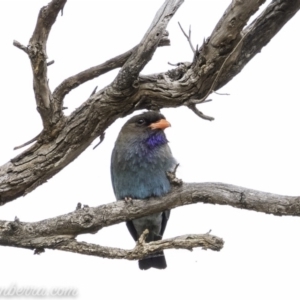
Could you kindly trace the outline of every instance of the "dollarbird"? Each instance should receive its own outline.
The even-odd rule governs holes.
[[[174,158],[168,145],[168,141],[163,130],[171,125],[162,114],[153,111],[149,111],[144,113],[134,116],[125,123],[120,132],[115,143],[111,158],[111,178],[114,192],[117,200],[132,199],[147,199],[151,197],[159,197],[165,195],[171,190],[171,186],[166,174],[167,171],[173,171],[176,165],[176,161]],[[146,242],[156,241],[162,239],[170,214],[170,210],[165,211],[126,222],[127,228],[136,242],[145,229],[149,229],[149,233],[146,238]],[[165,257],[163,252],[156,252],[139,261],[139,269],[146,270],[150,268],[164,269],[167,266]]]

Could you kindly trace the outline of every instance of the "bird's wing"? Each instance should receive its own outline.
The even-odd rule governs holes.
[[[168,220],[170,216],[170,210],[167,210],[163,212],[162,214],[162,218],[161,233],[160,232],[161,236],[163,236]]]
[[[116,151],[114,147],[111,158],[111,164],[110,168],[111,174],[111,180],[113,188],[114,193],[116,194],[115,186],[114,182],[115,184],[114,175],[114,171],[115,171],[113,166],[113,162],[116,157]]]
[[[134,240],[137,241],[139,237],[138,236],[137,232],[132,221],[127,221],[126,224],[127,227]]]

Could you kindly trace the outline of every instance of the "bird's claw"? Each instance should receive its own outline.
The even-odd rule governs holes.
[[[81,209],[82,208],[82,204],[79,202],[78,201],[75,211],[76,209],[76,211]]]
[[[172,186],[182,186],[183,182],[182,180],[176,177],[176,172],[179,165],[180,164],[177,164],[174,169],[175,170],[166,172],[167,177],[169,181]]]
[[[125,197],[124,200],[126,204],[132,204],[132,198],[130,197]]]

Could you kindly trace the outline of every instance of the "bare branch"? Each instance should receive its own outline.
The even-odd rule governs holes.
[[[212,117],[208,116],[204,114],[200,111],[197,108],[195,104],[189,104],[187,107],[192,110],[195,114],[201,118],[209,121],[213,121],[215,119]],[[202,103],[204,103],[203,101]]]
[[[169,65],[177,67],[178,65],[178,63],[175,64],[168,62]]]
[[[219,238],[207,234],[203,235],[189,235],[150,243],[148,244],[143,242],[144,235],[133,250],[124,250],[77,242],[74,238],[79,234],[88,233],[95,233],[102,228],[108,226],[166,210],[185,205],[199,203],[229,205],[238,208],[252,210],[282,216],[300,216],[300,197],[278,195],[221,183],[188,183],[173,189],[170,193],[158,199],[140,200],[133,200],[130,206],[124,200],[92,208],[88,207],[78,208],[72,213],[37,222],[21,222],[17,219],[11,222],[7,221],[0,221],[0,245],[11,246],[33,249],[49,248],[91,255],[114,258],[139,259],[150,253],[160,250],[175,248],[190,249],[201,246],[207,249],[220,250],[224,242]]]
[[[216,72],[216,75],[211,86],[206,94],[203,98],[198,100],[192,99],[191,98],[188,102],[187,100],[187,105],[190,109],[189,105],[192,104],[199,104],[204,102],[210,94],[211,93],[213,92],[223,71],[225,66],[236,53],[239,52],[240,47],[242,43],[246,37],[250,32],[249,30],[240,40],[231,52],[226,58],[223,63],[219,71]],[[191,108],[198,116],[198,114],[195,109],[196,107],[190,106],[193,108]],[[199,116],[202,114],[201,111]]]
[[[126,250],[117,248],[105,247],[93,244],[82,242],[77,242],[76,240],[72,240],[58,244],[55,248],[60,250],[94,256],[116,259],[139,260],[152,253],[168,249],[184,249],[191,250],[197,247],[201,247],[205,250],[209,249],[215,251],[220,251],[223,247],[224,243],[222,239],[208,234],[198,235],[186,235],[168,239],[147,243],[138,243],[134,249],[130,250]]]
[[[38,139],[41,134],[40,132],[39,134],[27,142],[19,146],[14,147],[13,150],[16,150],[24,147],[32,143]]]
[[[132,87],[136,87],[136,82],[141,71],[145,66],[151,59],[160,41],[166,32],[166,28],[170,20],[183,2],[183,0],[166,0],[165,2],[157,13],[150,27],[134,53],[131,56],[124,65],[117,76],[112,85],[113,90],[115,90],[117,94],[121,93],[128,94],[129,90],[132,94]]]
[[[224,96],[228,96],[231,94],[227,93],[222,93],[214,91],[211,91],[214,93],[218,95]],[[206,101],[207,103],[207,100]]]
[[[103,132],[100,136],[100,140],[99,141],[93,148],[93,150],[97,148],[103,141],[105,137],[105,132]]]
[[[228,205],[233,207],[282,216],[300,216],[300,196],[283,196],[259,191],[222,183],[185,183],[180,186],[172,189],[170,193],[162,197],[146,200],[132,200],[132,205],[128,205],[125,201],[118,201],[96,207],[85,207],[78,209],[71,213],[42,221],[29,223],[21,222],[17,222],[0,221],[0,236],[3,236],[9,226],[19,226],[17,232],[11,231],[9,237],[13,239],[21,236],[31,238],[60,235],[76,236],[80,234],[89,233],[94,233],[102,228],[155,213],[189,204],[202,203],[211,204]],[[30,225],[30,232],[26,229]]]
[[[110,71],[114,69],[122,67],[123,65],[133,52],[136,48],[136,47],[103,63],[83,71],[77,74],[66,79],[54,90],[53,94],[53,98],[55,102],[56,110],[59,110],[62,105],[64,97],[72,90],[82,84],[97,77]]]
[[[10,244],[8,245],[28,249],[35,249],[35,254],[39,254],[45,251],[40,251],[45,248],[65,251],[75,253],[105,258],[116,259],[139,260],[152,253],[169,249],[184,249],[191,250],[194,248],[201,247],[205,250],[209,249],[215,251],[220,251],[223,247],[224,243],[222,239],[212,235],[206,234],[192,234],[148,243],[138,243],[134,249],[130,250],[126,250],[118,248],[106,247],[90,243],[83,242],[79,242],[74,239],[67,236],[65,237],[61,236],[35,239],[19,241],[14,244]],[[0,244],[2,244],[1,238],[0,240]]]
[[[256,54],[260,53],[263,47],[267,45],[270,41],[282,28],[300,9],[300,0],[278,0],[276,1],[272,1],[267,7],[241,34],[245,36],[242,43],[239,55],[231,66],[227,68],[220,78],[218,83],[216,86],[216,90],[222,87],[241,71],[244,67]]]
[[[90,96],[90,97],[94,95],[96,93],[98,86],[96,86],[92,92]]]
[[[34,255],[44,252],[44,249],[52,249],[93,256],[114,259],[139,260],[152,253],[168,249],[184,249],[191,250],[197,247],[201,247],[205,250],[209,249],[215,251],[220,251],[223,247],[224,243],[222,239],[209,234],[194,234],[192,235],[186,235],[168,239],[147,243],[139,243],[131,250],[126,250],[118,248],[106,247],[90,243],[83,242],[79,242],[69,236],[44,237],[27,239],[25,238],[13,241],[3,239],[0,234],[0,245],[4,243],[8,246],[13,246],[28,249],[35,249]]]
[[[191,41],[191,25],[189,28],[189,34],[187,35],[183,29],[179,21],[178,23],[180,28],[184,35],[187,39],[191,48],[194,54],[196,51],[197,50],[195,50]]]
[[[63,100],[66,95],[71,91],[76,88],[80,85],[86,82],[102,75],[108,72],[117,68],[121,68],[127,60],[136,50],[137,46],[126,52],[111,59],[110,59],[103,63],[85,70],[64,80],[54,91],[53,96],[54,101],[55,111],[60,111],[63,104]],[[169,39],[162,39],[158,46],[160,47],[169,45]]]
[[[47,130],[52,124],[58,121],[53,119],[53,111],[51,102],[52,96],[48,83],[47,72],[47,56],[46,47],[49,34],[52,27],[60,10],[62,10],[67,0],[53,0],[46,6],[41,9],[37,21],[37,23],[32,36],[29,42],[28,49],[28,53],[31,63],[33,74],[33,85],[37,107],[42,119],[44,128]]]
[[[28,48],[17,41],[15,39],[13,42],[13,45],[23,51],[27,54],[28,54]]]
[[[47,62],[47,66],[49,66],[55,63],[55,61],[54,60],[50,60],[52,61]]]

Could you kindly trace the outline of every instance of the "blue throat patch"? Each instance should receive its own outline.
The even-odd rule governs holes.
[[[146,141],[147,146],[151,149],[155,148],[156,147],[167,143],[169,141],[166,138],[166,137],[162,131],[162,133],[158,132],[159,133],[155,133],[149,137]]]

